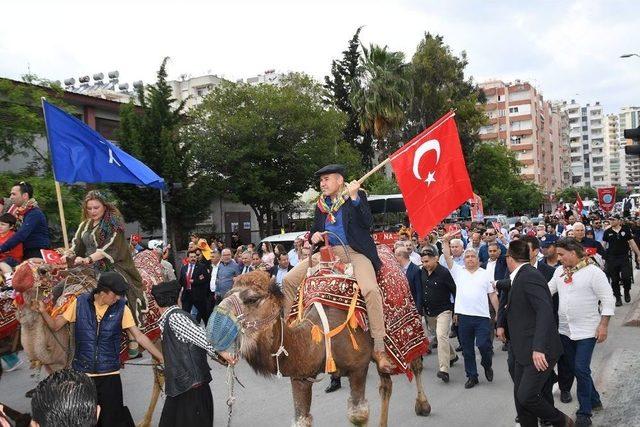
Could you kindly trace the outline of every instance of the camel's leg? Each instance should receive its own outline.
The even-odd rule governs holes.
[[[351,371],[349,376],[350,388],[350,396],[348,400],[348,418],[351,423],[356,426],[363,426],[367,425],[369,416],[369,410],[368,403],[365,397],[366,380],[368,369],[368,363],[363,370],[357,371]]]
[[[381,400],[380,427],[387,427],[389,411],[389,405],[390,399],[392,392],[392,383],[390,374],[379,372],[380,379],[379,392]]]
[[[305,380],[291,378],[294,407],[295,412],[293,426],[296,427],[311,427],[313,419],[310,412],[312,393],[312,383]]]
[[[415,381],[417,390],[417,394],[415,406],[415,411],[417,415],[422,416],[428,416],[431,411],[431,407],[424,391],[422,379],[423,363],[421,358],[418,357],[412,361],[410,366],[415,378]]]
[[[164,384],[164,376],[161,371],[153,367],[154,383],[150,402],[147,410],[143,418],[137,425],[137,427],[150,427],[151,425],[153,416],[161,390]],[[157,359],[153,358],[153,363],[158,363]]]

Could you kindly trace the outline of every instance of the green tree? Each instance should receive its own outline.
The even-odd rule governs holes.
[[[359,116],[359,121],[362,132],[370,132],[377,140],[377,148],[381,149],[386,152],[386,139],[390,133],[405,125],[405,112],[411,97],[411,84],[408,74],[407,66],[404,62],[404,54],[400,52],[387,51],[387,46],[370,45],[368,49],[362,46],[363,52],[357,72],[357,77],[352,83],[351,101]],[[370,165],[371,159],[366,159],[365,164]]]
[[[121,120],[117,137],[119,145],[126,151],[143,162],[164,179],[168,186],[167,205],[167,229],[174,248],[183,242],[183,235],[194,227],[197,222],[206,216],[216,192],[213,177],[202,172],[198,159],[194,152],[199,141],[182,137],[181,130],[185,124],[184,101],[176,106],[172,94],[171,88],[167,83],[166,65],[169,58],[165,58],[160,67],[155,84],[139,88],[137,94],[139,107],[132,102],[122,107],[120,116]],[[160,195],[158,190],[134,187],[130,185],[119,184],[110,186],[121,202],[121,209],[127,221],[138,221],[146,231],[161,228],[160,204]]]
[[[580,194],[581,199],[584,200],[586,199],[597,200],[597,191],[590,187],[585,186],[583,187],[568,187],[556,192],[555,196],[556,200],[563,200],[564,203],[575,203],[577,199],[577,194]]]
[[[455,56],[444,42],[443,37],[426,33],[424,37],[420,42],[410,64],[409,73],[413,89],[413,97],[407,112],[407,120],[401,136],[401,141],[406,142],[426,128],[451,109],[456,109],[456,121],[465,157],[468,161],[474,146],[479,140],[478,129],[487,121],[482,104],[486,103],[486,98],[483,93],[473,82],[471,78],[466,78],[464,73],[468,63],[466,54],[464,50],[459,57]]]
[[[340,138],[344,128],[345,114],[333,108],[327,108],[323,100],[323,88],[306,75],[291,74],[279,85],[251,85],[226,82],[216,88],[191,112],[192,122],[187,129],[187,141],[201,141],[196,152],[200,165],[206,173],[217,177],[227,198],[233,198],[251,207],[258,218],[261,234],[271,233],[275,211],[288,209],[296,199],[296,194],[303,192],[316,182],[313,172],[326,164],[338,161],[347,165],[352,176],[359,174],[359,159],[356,151]]]
[[[487,210],[500,213],[506,212],[511,213],[531,211],[537,211],[543,200],[543,194],[535,184],[523,180],[520,176],[520,164],[513,153],[505,146],[495,143],[485,143],[476,145],[467,164],[474,191],[483,198],[483,205]]]
[[[343,139],[359,151],[366,168],[371,168],[374,154],[372,133],[368,131],[362,132],[360,125],[360,117],[359,113],[352,103],[352,94],[355,90],[359,90],[358,71],[358,66],[360,59],[360,42],[359,37],[362,27],[359,27],[349,42],[348,49],[342,52],[342,59],[332,61],[331,76],[325,76],[325,87],[327,91],[328,103],[345,113],[347,117],[343,131]]]
[[[382,172],[376,172],[365,181],[363,187],[367,190],[369,194],[378,195],[399,194],[400,192],[399,188],[394,176],[389,178]]]
[[[45,135],[45,128],[40,98],[45,97],[52,103],[63,106],[61,100],[63,91],[59,84],[40,78],[32,74],[22,75],[22,81],[16,81],[0,77],[0,160],[8,160],[13,156],[19,155],[36,156],[36,161],[39,165],[38,170],[45,164],[48,169],[50,164],[48,159],[47,152],[39,149],[35,143],[36,137]]]
[[[55,184],[51,174],[45,174],[45,176],[26,176],[21,173],[2,173],[0,176],[0,195],[8,195],[14,183],[21,181],[29,182],[34,187],[34,195],[40,207],[47,217],[52,239],[53,246],[63,246],[58,205],[55,189]],[[83,187],[62,185],[61,186],[62,197],[67,228],[70,234],[69,238],[72,238],[72,233],[80,223],[82,213],[80,207],[82,203],[84,195],[84,191]]]

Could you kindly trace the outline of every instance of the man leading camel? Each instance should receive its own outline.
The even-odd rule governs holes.
[[[328,235],[328,243],[335,247],[335,254],[345,263],[349,257],[353,265],[355,277],[366,303],[372,337],[374,341],[374,358],[380,371],[389,373],[392,369],[392,365],[385,353],[384,341],[385,329],[382,308],[382,299],[375,273],[381,266],[381,261],[377,254],[375,244],[370,234],[373,218],[364,191],[360,190],[360,185],[356,180],[346,185],[344,181],[345,166],[333,164],[316,171],[316,175],[320,180],[321,195],[316,206],[310,240],[315,245],[325,240],[323,232],[328,231],[334,233]],[[283,278],[283,289],[285,296],[285,313],[289,312],[298,288],[304,279],[308,266],[308,260],[304,259]],[[344,250],[340,240],[346,245]]]

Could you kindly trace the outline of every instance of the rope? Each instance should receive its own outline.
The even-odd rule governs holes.
[[[232,426],[231,425],[233,409],[233,405],[236,401],[236,397],[234,394],[234,384],[237,379],[235,375],[234,368],[233,364],[229,363],[227,366],[227,376],[226,381],[228,389],[228,397],[226,401],[228,407],[227,426],[228,427]],[[237,341],[234,348],[234,355],[237,351]]]
[[[275,354],[274,352],[272,355],[276,361],[277,370],[277,374],[276,374],[278,378],[283,378],[282,374],[280,370],[279,357],[283,354],[288,357],[289,355],[283,344],[284,340],[284,321],[282,316],[280,317],[281,329],[281,336],[280,345],[278,349]]]

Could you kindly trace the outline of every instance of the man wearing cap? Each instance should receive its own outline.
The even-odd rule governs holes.
[[[163,242],[160,240],[150,240],[148,243],[148,248],[153,251],[157,254],[163,271],[163,280],[165,281],[176,280],[175,270],[171,263],[164,259],[164,254],[165,250]]]
[[[541,251],[544,256],[542,261],[548,265],[552,267],[556,268],[561,265],[556,249],[555,245],[558,239],[558,237],[554,234],[546,234],[540,238]]]
[[[164,372],[166,398],[159,425],[161,427],[171,427],[180,425],[191,426],[213,426],[214,407],[211,390],[208,384],[212,381],[206,354],[220,362],[219,356],[207,338],[205,329],[197,325],[191,316],[177,305],[180,288],[179,283],[174,280],[153,286],[151,292],[157,302],[161,315],[159,322],[162,333],[162,349],[166,359]],[[221,352],[222,357],[229,363],[235,363],[235,358],[227,352]]]
[[[129,411],[123,404],[122,384],[119,372],[120,366],[119,351],[122,331],[131,332],[137,342],[152,354],[160,363],[164,362],[163,355],[154,345],[136,326],[131,312],[126,303],[125,295],[129,285],[118,272],[104,272],[99,277],[97,286],[93,291],[79,295],[68,307],[63,314],[54,319],[50,316],[44,303],[39,301],[39,310],[50,329],[56,332],[68,323],[75,323],[75,349],[72,367],[76,370],[84,373],[91,377],[96,386],[98,403],[102,408],[97,426],[129,426],[133,424]]]
[[[616,215],[611,218],[611,227],[605,231],[603,239],[607,246],[606,257],[606,271],[611,281],[611,284],[616,301],[616,306],[622,306],[620,287],[622,281],[624,292],[625,302],[631,302],[630,289],[633,278],[632,264],[629,255],[630,249],[640,258],[640,252],[633,238],[633,234],[629,227],[623,225],[620,215]]]
[[[348,184],[344,183],[345,166],[333,164],[316,171],[316,175],[320,180],[321,193],[316,206],[313,225],[311,228],[310,239],[313,244],[324,242],[334,246],[335,254],[345,263],[350,259],[353,265],[355,277],[366,304],[372,337],[374,341],[374,358],[380,371],[389,372],[394,368],[386,354],[384,345],[385,329],[382,308],[382,297],[377,283],[376,272],[381,266],[381,261],[378,255],[370,230],[373,224],[373,217],[364,191],[360,190],[360,183],[353,181]],[[308,266],[308,258],[302,261],[283,278],[283,291],[285,295],[285,313],[288,313],[298,288],[304,279]],[[326,231],[332,232],[325,237],[322,233]]]

